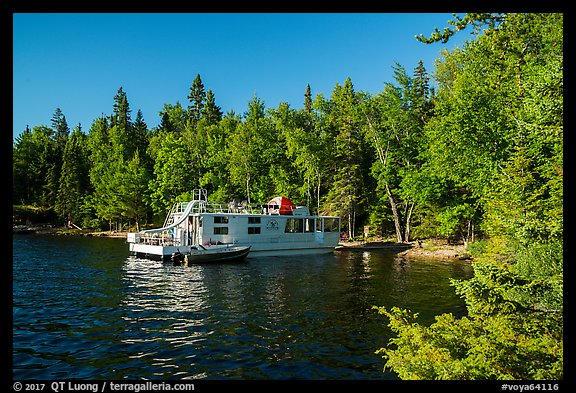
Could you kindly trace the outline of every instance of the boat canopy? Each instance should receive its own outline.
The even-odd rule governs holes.
[[[279,196],[272,199],[267,203],[269,209],[269,213],[271,214],[292,215],[296,207],[291,201],[291,200],[283,196]]]

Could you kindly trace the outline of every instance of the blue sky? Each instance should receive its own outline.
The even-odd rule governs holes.
[[[112,112],[114,97],[120,86],[126,92],[133,119],[140,108],[149,129],[160,123],[159,113],[165,104],[180,104],[187,108],[190,88],[196,75],[200,74],[206,90],[212,90],[217,104],[226,112],[244,113],[250,100],[257,96],[269,108],[275,108],[282,102],[288,102],[292,108],[301,109],[306,85],[310,84],[313,97],[320,93],[329,98],[336,84],[342,85],[349,75],[356,90],[375,94],[382,90],[385,82],[393,82],[392,66],[398,61],[411,75],[420,58],[431,75],[434,69],[434,62],[443,48],[451,50],[471,37],[468,30],[456,35],[446,44],[423,45],[413,37],[418,34],[429,35],[436,26],[442,30],[453,16],[449,13],[155,13],[117,14],[113,13],[14,13],[13,18],[13,137],[24,130],[26,126],[50,125],[55,109],[60,107],[71,129],[80,123],[86,133],[95,119]]]

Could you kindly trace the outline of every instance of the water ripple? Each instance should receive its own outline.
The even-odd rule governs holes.
[[[62,238],[14,235],[13,263],[13,379],[387,379],[395,376],[382,372],[382,359],[373,352],[385,344],[390,334],[383,319],[370,309],[374,305],[410,307],[428,319],[442,312],[463,312],[464,306],[449,284],[449,277],[466,278],[472,271],[463,263],[449,265],[423,261],[408,261],[377,253],[339,253],[301,258],[253,258],[237,264],[194,265],[183,267],[126,256],[126,243],[117,239],[89,238]]]

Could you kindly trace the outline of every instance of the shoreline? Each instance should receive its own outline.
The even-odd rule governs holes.
[[[379,250],[396,254],[402,257],[419,258],[449,260],[472,260],[464,245],[454,245],[438,244],[430,240],[420,242],[414,241],[407,243],[402,243],[387,241],[351,242],[339,243],[335,250],[338,251],[362,251]]]
[[[86,236],[103,237],[126,238],[128,232],[120,231],[100,231],[82,230],[60,226],[55,226],[48,224],[39,224],[33,225],[13,225],[13,234],[32,234],[45,235],[68,236]]]
[[[335,247],[335,251],[364,251],[377,250],[396,254],[402,257],[434,259],[447,260],[471,260],[471,258],[463,245],[453,245],[439,244],[431,240],[426,240],[420,242],[416,241],[405,243],[401,243],[389,241],[370,241],[366,242],[354,241],[341,242]],[[85,236],[96,237],[127,238],[127,232],[123,231],[98,231],[82,230],[62,227],[58,227],[46,224],[40,224],[38,225],[19,225],[13,226],[13,234],[32,234],[45,235],[68,236]]]

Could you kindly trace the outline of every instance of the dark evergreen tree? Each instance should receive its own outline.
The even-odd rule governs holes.
[[[176,104],[165,104],[161,112],[160,111],[161,120],[160,129],[167,132],[173,132],[179,135],[183,133],[189,123],[193,125],[189,120],[189,114],[182,106],[178,101]]]
[[[51,120],[53,130],[54,130],[53,138],[56,143],[58,149],[61,154],[63,153],[70,130],[65,117],[60,108],[57,108]]]
[[[110,187],[113,182],[113,172],[110,164],[112,160],[110,157],[112,153],[109,133],[110,127],[107,118],[103,116],[94,121],[88,133],[88,139],[90,166],[89,174],[91,185],[93,191],[88,200],[89,210],[93,211],[99,220],[107,220],[110,224],[116,217],[112,206],[115,192]]]
[[[422,60],[419,60],[418,64],[414,70],[414,75],[412,79],[411,112],[413,112],[413,116],[419,117],[423,125],[432,115],[432,103],[430,99],[430,89],[429,82],[430,78],[423,64]]]
[[[222,120],[222,115],[223,115],[222,111],[220,107],[216,105],[214,95],[212,90],[208,90],[206,96],[206,104],[202,111],[202,116],[206,121],[208,125],[212,125],[216,124]]]
[[[362,166],[363,157],[366,152],[361,131],[361,127],[356,115],[357,97],[349,76],[342,87],[338,83],[332,92],[332,110],[329,116],[329,122],[333,135],[333,154],[331,164],[332,172],[331,187],[326,197],[324,205],[327,212],[341,216],[346,220],[344,225],[350,236],[354,238],[357,216],[363,203],[362,196],[363,179]]]
[[[191,104],[188,108],[189,121],[194,125],[201,119],[202,113],[206,100],[206,93],[201,79],[200,74],[197,74],[190,89],[190,94],[187,96]]]
[[[162,130],[166,132],[172,132],[174,131],[174,127],[170,119],[169,115],[165,110],[163,113],[162,111],[161,119],[160,130]]]
[[[141,110],[138,110],[136,117],[132,126],[134,136],[135,140],[134,145],[136,150],[140,152],[140,160],[144,162],[149,161],[143,157],[147,150],[149,141],[149,136],[148,127],[143,117]]]
[[[307,84],[304,96],[304,103],[305,125],[305,129],[308,131],[312,131],[314,127],[313,124],[313,103],[312,98],[311,89],[309,84]]]
[[[82,212],[83,199],[87,191],[88,167],[85,145],[85,134],[83,134],[79,125],[72,133],[68,139],[64,152],[62,168],[59,182],[59,186],[55,206],[55,210],[59,217],[67,221],[75,222],[79,222]]]
[[[136,231],[140,231],[140,223],[146,218],[148,210],[146,202],[147,198],[148,184],[150,180],[149,171],[141,160],[140,155],[137,149],[132,159],[125,163],[122,167],[122,172],[116,175],[120,180],[117,184],[117,188],[119,207],[122,216],[127,219],[129,226],[134,221],[136,227]]]
[[[28,127],[21,135],[16,138],[13,147],[13,175],[14,199],[20,203],[38,206],[50,209],[53,208],[58,186],[58,176],[60,168],[60,160],[56,143],[53,138],[54,132],[51,128],[44,126],[35,126],[31,132]]]
[[[307,84],[304,96],[305,97],[304,102],[304,108],[306,112],[312,112],[312,105],[313,107],[312,96],[311,91],[310,84]]]
[[[117,93],[114,97],[113,113],[111,123],[111,127],[115,126],[119,127],[127,133],[129,129],[131,124],[131,112],[127,98],[127,96],[122,87],[120,87]]]
[[[119,150],[118,152],[126,160],[131,159],[140,142],[135,134],[135,131],[131,119],[131,111],[126,94],[121,86],[114,97],[113,112],[110,124],[110,142]]]
[[[13,178],[13,204],[27,204],[32,203],[37,186],[36,182],[40,178],[39,174],[34,173],[33,168],[33,161],[37,155],[37,147],[34,141],[33,133],[27,125],[26,129],[16,137],[13,146]]]

